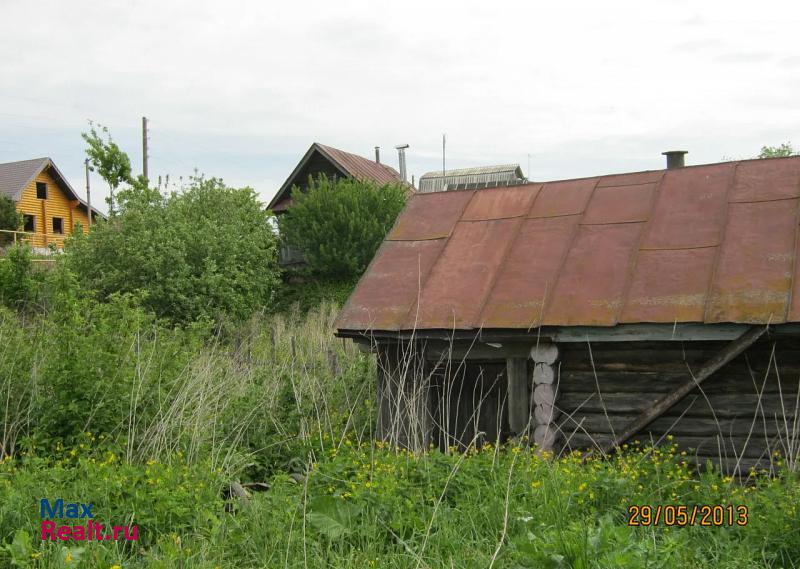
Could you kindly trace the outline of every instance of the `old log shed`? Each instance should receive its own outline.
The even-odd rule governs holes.
[[[751,467],[772,468],[774,451],[794,461],[800,449],[800,426],[796,423],[800,377],[800,266],[797,262],[800,225],[800,158],[742,161],[490,189],[416,195],[409,202],[335,323],[338,336],[352,338],[378,354],[379,437],[412,447],[480,444],[526,434],[542,447],[558,452],[580,449],[608,452],[628,441],[664,442],[668,434],[698,463],[713,462],[728,472],[745,472]]]

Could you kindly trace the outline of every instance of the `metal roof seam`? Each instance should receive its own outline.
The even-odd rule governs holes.
[[[732,200],[727,203],[741,204],[756,203],[763,203],[781,201],[795,200],[800,198],[800,194],[794,196],[766,199],[744,200]]]
[[[705,249],[719,247],[719,243],[714,245],[691,246],[679,247],[640,247],[639,251],[676,251],[688,250]]]
[[[401,322],[406,323],[413,309],[418,313],[419,307],[419,302],[426,283],[434,273],[453,234],[456,226],[471,202],[475,197],[475,192],[473,189],[473,194],[466,201],[463,205],[461,210],[453,226],[448,234],[444,239],[445,243],[442,247],[441,251],[430,268],[425,277],[420,283],[416,301],[411,304],[404,317]]]
[[[565,247],[558,265],[553,282],[553,291],[557,290],[559,281],[562,275],[562,272],[570,251],[580,231],[581,225],[580,220],[576,223],[569,240],[569,244]],[[541,327],[547,316],[548,311],[552,305],[554,295],[550,293],[550,296],[544,300],[541,312],[541,320],[535,327]],[[601,178],[597,178],[593,187],[591,193],[584,206],[583,211],[578,214],[582,220],[585,215],[592,197],[597,189]]]
[[[705,304],[703,314],[703,322],[706,322],[709,316],[713,290],[723,248],[729,220],[729,210],[730,203],[729,198],[736,183],[737,175],[740,163],[738,161],[734,166],[726,192],[725,196],[723,216],[718,242],[717,250],[714,254],[714,260],[712,264],[712,269],[705,295]]]
[[[630,300],[629,296],[638,262],[640,249],[650,229],[655,207],[665,179],[667,175],[666,170],[657,183],[652,193],[648,210],[648,217],[642,224],[635,246],[632,250],[631,257],[626,275],[626,281],[623,287],[621,297],[621,301],[616,309],[614,321],[615,325],[620,323],[623,314]]]
[[[617,225],[621,225],[642,223],[646,223],[651,219],[649,218],[646,220],[633,220],[625,221],[603,222],[591,222],[587,223],[583,222],[579,223],[580,226],[596,226]]]
[[[517,226],[514,230],[513,237],[509,239],[503,252],[502,259],[495,272],[486,293],[483,298],[477,313],[480,329],[483,329],[484,316],[483,314],[488,301],[492,294],[500,274],[511,251],[519,236],[528,214],[532,211],[535,203],[541,193],[543,185],[540,185],[526,212],[519,216],[513,216],[518,219]],[[505,218],[509,220],[514,218]]]
[[[413,239],[407,238],[409,239],[395,238],[387,237],[384,241],[397,242],[405,242],[428,241],[433,241],[447,238],[438,236],[436,237],[424,237]],[[391,229],[390,232],[391,234]]]
[[[790,274],[790,282],[784,314],[784,322],[788,322],[789,320],[794,295],[793,292],[796,284],[798,265],[798,250],[800,247],[800,199],[798,202],[795,213],[795,240],[794,253],[792,261],[792,266]]]

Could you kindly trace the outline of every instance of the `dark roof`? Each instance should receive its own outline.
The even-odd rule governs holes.
[[[753,160],[544,183],[531,183],[515,187],[416,194],[412,197],[340,315],[336,327],[341,331],[528,329],[539,326],[611,326],[630,323],[769,323],[800,322],[800,264],[798,260],[800,184],[800,157]]]
[[[46,168],[51,161],[47,157],[20,161],[0,164],[0,194],[6,195],[15,201],[19,200],[23,191],[40,172]]]
[[[324,157],[339,171],[342,176],[371,180],[379,184],[396,183],[402,182],[399,173],[391,167],[374,161],[367,158],[314,142],[309,149],[272,199],[268,206],[269,209],[275,209],[276,204],[284,199],[292,186],[297,185],[302,181],[297,179],[304,167],[316,152]]]
[[[87,204],[74,190],[52,160],[48,157],[13,162],[0,164],[0,194],[8,196],[15,201],[19,201],[23,192],[29,185],[46,168],[62,190],[70,199],[77,200],[83,209],[87,211]],[[93,214],[106,217],[93,207]]]

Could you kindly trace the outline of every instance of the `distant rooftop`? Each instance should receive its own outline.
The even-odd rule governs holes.
[[[498,165],[456,169],[443,171],[441,170],[428,172],[419,179],[419,193],[427,193],[457,189],[477,189],[518,184],[525,181],[521,168],[518,164]]]

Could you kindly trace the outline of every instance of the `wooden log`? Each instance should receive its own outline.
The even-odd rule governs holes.
[[[559,385],[564,392],[594,392],[598,383],[603,394],[610,392],[631,392],[666,393],[672,391],[686,379],[686,368],[682,372],[626,371],[614,371],[602,370],[595,372],[587,370],[575,370],[561,365]],[[781,391],[795,394],[800,386],[800,369],[796,370],[781,368],[780,382],[773,371],[764,382],[765,370],[755,369],[752,375],[746,370],[734,371],[728,366],[707,380],[704,389],[708,391],[712,389],[720,391],[733,390],[740,392],[754,393],[758,390],[762,390],[766,393]]]
[[[544,363],[536,363],[534,368],[533,377],[533,384],[553,384],[555,377],[555,371],[552,365]]]
[[[708,361],[709,362],[697,372],[694,377],[679,387],[675,391],[660,398],[651,408],[641,414],[627,425],[616,437],[612,444],[601,450],[608,452],[625,441],[665,412],[719,369],[743,352],[760,338],[767,330],[767,326],[758,326],[751,328],[741,336],[729,344]]]
[[[552,384],[540,384],[535,386],[533,398],[534,402],[538,405],[554,405],[556,400],[556,390]]]
[[[720,392],[705,392],[705,396],[698,391],[688,394],[686,398],[676,403],[672,410],[690,416],[712,416],[712,412],[719,417],[745,417],[763,413],[769,417],[785,414],[792,417],[796,414],[797,392],[779,394],[775,392],[759,394],[754,393]],[[559,395],[559,407],[566,410],[580,409],[580,413],[610,412],[617,413],[638,413],[650,408],[664,394],[660,393],[603,393],[602,398],[596,393],[562,391]]]
[[[672,414],[665,414],[648,425],[647,429],[633,438],[642,440],[647,432],[660,433],[671,433],[675,435],[698,435],[711,436],[719,434],[726,436],[746,436],[750,432],[755,437],[774,436],[780,432],[785,433],[786,428],[782,419],[769,418],[765,420],[761,418],[753,421],[752,417],[726,418],[701,417],[696,418],[682,417]],[[565,412],[558,421],[558,427],[566,433],[577,432],[587,432],[593,435],[608,434],[620,432],[637,415],[629,414],[611,414],[607,416],[601,413],[567,415]],[[789,428],[792,429],[792,419],[789,418]]]
[[[558,408],[553,405],[545,404],[541,405],[537,404],[534,408],[534,420],[537,425],[553,423],[557,419],[560,414]]]
[[[526,429],[529,419],[530,399],[528,382],[527,362],[527,358],[508,358],[506,361],[506,371],[508,382],[508,409],[509,427],[512,432],[516,434],[520,434]]]
[[[556,444],[558,434],[555,428],[551,425],[539,425],[534,429],[533,440],[543,450],[552,450]]]
[[[558,359],[558,347],[554,344],[541,342],[538,346],[534,346],[530,351],[530,358],[537,363],[543,363],[551,365]]]

